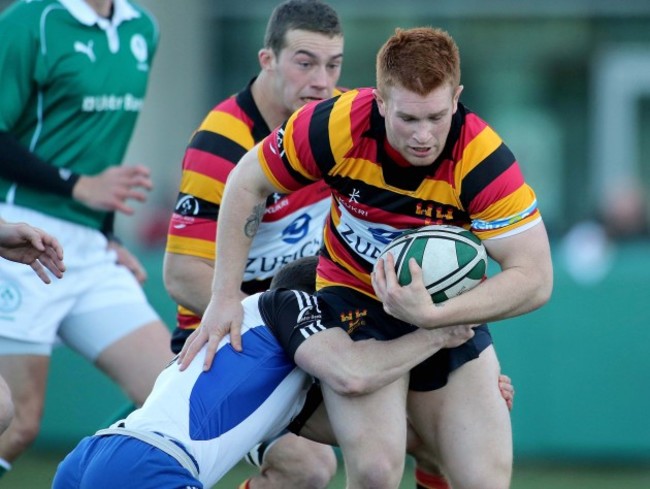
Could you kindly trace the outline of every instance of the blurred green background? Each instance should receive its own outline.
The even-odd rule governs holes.
[[[650,0],[616,0],[490,0],[401,0],[331,0],[342,17],[346,41],[341,87],[373,85],[375,52],[396,27],[431,25],[446,28],[459,43],[462,60],[463,102],[489,122],[512,149],[536,192],[552,241],[557,283],[551,303],[533,314],[491,325],[504,371],[513,378],[517,392],[513,420],[516,464],[513,488],[650,488],[650,337],[648,212],[650,201]],[[150,271],[146,292],[170,327],[174,321],[174,307],[162,287],[161,266],[167,223],[174,204],[184,148],[192,132],[213,104],[244,86],[258,70],[257,57],[266,21],[276,1],[237,2],[221,0],[142,0],[160,21],[161,43],[153,69],[149,93],[126,162],[150,165],[157,188],[132,218],[118,218],[119,233]],[[126,401],[117,388],[66,348],[58,348],[54,354],[42,431],[35,446],[0,483],[6,487],[47,488],[57,460],[83,436],[101,427]],[[240,473],[218,487],[234,487],[244,476]],[[413,487],[409,469],[403,487]],[[0,9],[10,2],[0,0]]]

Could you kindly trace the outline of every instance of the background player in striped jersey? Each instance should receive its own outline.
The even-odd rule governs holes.
[[[0,276],[15,300],[5,303],[0,321],[0,372],[11,388],[17,413],[8,430],[0,438],[0,474],[29,446],[39,431],[52,346],[57,336],[117,382],[137,405],[143,403],[159,371],[171,357],[168,331],[148,302],[135,276],[125,267],[116,265],[117,258],[101,231],[114,210],[131,214],[130,199],[145,200],[144,190],[152,187],[148,169],[142,166],[120,167],[145,95],[151,61],[157,47],[158,35],[156,21],[145,11],[126,0],[45,0],[37,2],[15,2],[0,14],[0,32],[12,42],[0,42],[0,107],[0,213],[6,220],[28,222],[58,237],[66,251],[67,280],[55,282],[44,291],[35,285],[30,271],[21,265],[9,263],[0,268]],[[136,275],[141,271],[136,260],[129,262]]]
[[[143,406],[109,429],[84,439],[60,465],[53,483],[53,489],[91,489],[181,487],[212,487],[243,455],[255,443],[284,429],[289,424],[313,436],[324,436],[323,441],[334,443],[322,405],[312,417],[309,407],[300,414],[311,386],[318,391],[310,376],[292,362],[331,384],[343,395],[356,396],[376,389],[402,375],[420,360],[443,347],[460,344],[473,334],[471,327],[454,327],[433,331],[420,330],[389,343],[376,341],[354,342],[340,329],[322,327],[316,299],[308,293],[314,291],[316,256],[291,262],[274,280],[274,290],[243,299],[246,315],[243,336],[248,348],[245,354],[234,352],[226,338],[221,344],[215,368],[203,373],[201,359],[197,358],[189,369],[180,373],[174,363],[160,374],[152,393]]]
[[[193,135],[184,156],[178,200],[170,223],[164,265],[165,286],[178,305],[178,324],[172,336],[172,351],[179,352],[190,333],[198,326],[209,301],[214,264],[217,220],[226,178],[244,154],[305,103],[328,98],[339,92],[335,87],[340,75],[343,56],[343,34],[337,13],[324,2],[310,0],[289,0],[275,8],[269,20],[264,37],[264,46],[258,54],[261,71],[243,90],[223,101],[213,108]],[[265,215],[248,257],[248,262],[241,286],[241,297],[267,289],[272,278],[282,265],[303,256],[315,255],[320,247],[324,220],[329,209],[329,189],[320,181],[290,195],[274,193],[259,210]],[[336,459],[331,448],[288,433],[273,443],[264,456],[260,474],[241,485],[259,489],[282,488],[309,489],[326,488],[336,469]]]
[[[268,193],[293,191],[323,177],[330,187],[334,201],[326,224],[318,271],[318,298],[326,326],[345,328],[355,340],[366,338],[391,339],[418,326],[429,328],[494,321],[526,313],[546,303],[552,290],[552,269],[548,239],[533,191],[525,182],[516,159],[497,134],[485,122],[460,103],[460,60],[457,45],[445,31],[429,28],[399,30],[384,44],[377,57],[377,89],[356,89],[329,100],[305,106],[241,160],[228,181],[221,207],[217,261],[211,299],[200,327],[187,342],[180,359],[182,368],[207,340],[209,344],[204,364],[209,368],[218,340],[229,330],[235,347],[241,312],[237,289],[246,263],[246,254],[261,217],[258,207]],[[508,488],[512,464],[512,445],[509,415],[496,387],[499,367],[487,326],[481,326],[467,344],[438,353],[411,371],[408,397],[405,378],[370,395],[350,402],[323,386],[326,404],[343,451],[351,487],[397,487],[401,476],[405,438],[403,415],[408,398],[408,418],[423,442],[416,453],[419,463],[439,462],[454,488]],[[421,282],[406,288],[395,287],[390,271],[376,279],[374,290],[370,274],[381,247],[404,230],[434,223],[449,223],[470,229],[482,238],[489,254],[502,269],[475,288],[436,307],[426,300],[409,314],[392,304],[401,294],[422,292]],[[387,301],[384,307],[375,294]]]

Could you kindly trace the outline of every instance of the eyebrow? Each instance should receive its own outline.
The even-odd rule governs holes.
[[[296,51],[293,55],[293,56],[300,55],[304,55],[308,56],[313,59],[318,59],[319,57],[314,53],[308,50],[302,49]],[[333,56],[328,59],[327,61],[333,61],[335,60],[343,57],[343,53],[339,53],[339,54]]]
[[[402,117],[407,116],[405,117],[410,117],[416,119],[426,118],[431,117],[441,116],[448,112],[448,108],[446,108],[434,113],[427,114],[423,117],[418,117],[413,114],[402,111],[397,111],[395,112],[397,116]]]

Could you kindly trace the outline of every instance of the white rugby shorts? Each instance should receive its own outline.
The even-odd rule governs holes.
[[[0,354],[16,353],[49,355],[57,336],[66,344],[92,362],[107,347],[133,331],[150,322],[159,320],[159,316],[149,304],[141,287],[128,269],[116,264],[116,252],[108,250],[106,238],[99,231],[50,216],[24,207],[0,204],[0,216],[8,222],[24,222],[42,229],[58,239],[64,250],[65,275],[61,280],[53,278],[51,285],[44,284],[29,266],[4,260],[0,261]]]

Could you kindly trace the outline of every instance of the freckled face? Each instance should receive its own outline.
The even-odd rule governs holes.
[[[383,98],[376,89],[375,95],[380,113],[385,119],[387,139],[390,145],[396,150],[413,166],[427,166],[432,164],[443,150],[450,130],[452,117],[456,111],[460,94],[463,88],[461,85],[454,89],[450,84],[446,84],[423,96],[401,87],[390,87]]]
[[[323,34],[300,30],[293,30],[286,33],[286,44],[276,58],[274,54],[271,68],[274,72],[274,90],[277,98],[287,110],[287,116],[308,102],[330,98],[340,77],[343,58],[343,40],[342,36],[329,37]]]

